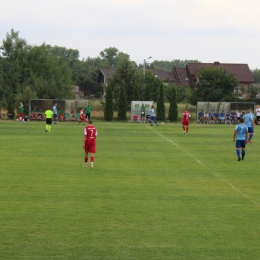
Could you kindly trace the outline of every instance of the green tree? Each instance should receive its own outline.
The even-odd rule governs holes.
[[[197,63],[200,61],[196,60],[182,60],[176,59],[178,60],[166,61],[162,61],[156,60],[151,63],[150,68],[155,69],[159,69],[168,71],[172,71],[172,70],[174,66],[181,68],[185,68],[187,63],[191,63],[195,62]]]
[[[1,99],[0,109],[1,111],[1,108],[6,109],[7,109],[8,104],[6,99],[5,96]]]
[[[117,68],[120,63],[121,60],[129,60],[130,56],[127,54],[119,51],[117,48],[113,47],[109,47],[100,52],[100,56],[103,62],[104,62],[109,65],[107,66],[110,67]],[[131,61],[132,66],[137,67],[136,63],[132,61],[132,63]]]
[[[170,92],[170,99],[169,116],[169,120],[172,121],[177,121],[178,119],[178,109],[177,98],[177,94],[176,87],[173,85]]]
[[[189,85],[181,86],[176,84],[173,86],[175,86],[177,94],[177,103],[190,103],[191,98],[193,94],[191,89]]]
[[[134,85],[133,98],[134,101],[139,101],[140,99],[140,94],[139,90],[138,83],[137,81],[134,81]]]
[[[32,99],[36,99],[38,98],[35,91],[32,91],[30,86],[26,86],[21,92],[17,94],[15,98],[16,104],[19,104],[19,102],[23,102],[24,108],[24,113],[28,114],[29,110],[29,100]]]
[[[135,72],[135,69],[130,61],[126,59],[119,60],[119,64],[115,72],[112,77],[109,81],[110,83],[113,88],[114,97],[117,102],[118,98],[119,91],[118,90],[118,86],[120,86],[122,81],[124,81],[125,90],[126,94],[127,104],[130,105],[130,104],[133,99],[133,83],[135,80],[137,76]]]
[[[151,92],[150,85],[148,84],[146,84],[145,87],[144,100],[147,101],[151,101]]]
[[[253,86],[249,86],[248,89],[248,97],[251,99],[255,99],[257,94],[260,92],[260,87]]]
[[[105,97],[105,99],[106,103],[105,101],[104,114],[104,119],[107,121],[112,121],[113,117],[113,95],[112,88],[110,84],[108,84],[107,91]]]
[[[145,85],[149,85],[150,87],[151,95],[151,99],[149,100],[154,100],[152,101],[157,102],[159,88],[161,84],[162,81],[157,77],[150,71],[146,71],[145,78]]]
[[[127,104],[126,98],[125,85],[124,81],[122,81],[120,87],[119,101],[118,110],[118,118],[116,118],[120,121],[124,121],[126,120],[126,116]]]
[[[164,86],[162,82],[161,83],[159,87],[159,92],[157,102],[157,119],[163,121],[165,120],[165,103],[164,99],[165,95],[164,90]]]
[[[109,66],[110,67],[114,67],[114,60],[116,56],[117,56],[119,51],[118,50],[118,49],[114,47],[111,47],[107,48],[100,52],[100,55],[102,59],[108,62]]]
[[[44,44],[40,46],[31,46],[23,39],[19,37],[19,32],[15,32],[12,28],[10,35],[8,32],[5,40],[4,38],[1,48],[3,57],[0,58],[1,69],[3,73],[2,79],[2,83],[0,79],[0,84],[4,86],[4,90],[1,94],[1,86],[0,89],[0,95],[8,97],[8,96],[13,95],[14,100],[16,95],[23,92],[28,85],[32,91],[40,98],[53,98],[57,99],[70,98],[72,95],[72,88],[71,71],[64,57],[59,56],[55,54],[50,53],[50,48]],[[23,100],[27,104],[28,101]]]
[[[255,81],[255,83],[260,83],[260,69],[256,69],[251,71]]]
[[[14,95],[10,95],[7,101],[7,108],[9,116],[10,119],[14,119],[15,115],[14,108],[14,100],[15,102],[14,97]]]
[[[28,69],[31,71],[30,76],[26,82],[25,86],[30,85],[32,90],[35,91],[38,98],[51,99],[61,99],[68,98],[72,97],[72,73],[65,60],[55,55],[51,55],[48,53],[48,49],[44,44],[40,46],[33,46],[28,55],[28,62],[29,64]]]
[[[215,68],[210,66],[202,68],[198,73],[197,78],[199,79],[195,86],[196,88],[194,92],[193,101],[209,101],[214,102],[225,101],[230,100],[233,95],[234,89],[239,83],[237,79],[232,74],[228,74],[224,68],[220,67]]]
[[[27,59],[27,54],[29,50],[29,46],[27,44],[26,40],[19,37],[19,32],[15,32],[12,28],[11,32],[6,34],[6,39],[4,39],[0,48],[2,50],[2,54],[3,58],[1,60],[1,65],[3,74],[2,78],[4,82],[4,87],[5,89],[3,95],[7,96],[16,94],[20,89],[21,84],[26,81],[28,72]]]
[[[3,71],[2,64],[4,61],[4,60],[1,56],[0,58],[0,101],[3,100],[3,99],[7,93],[6,93],[5,89],[5,85],[3,77],[3,73],[4,73]]]

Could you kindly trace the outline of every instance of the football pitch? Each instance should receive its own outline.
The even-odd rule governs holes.
[[[260,260],[260,179],[259,164],[260,126],[256,126],[252,144],[247,144],[245,160],[238,162],[232,137],[235,125],[207,125],[191,124],[188,135],[184,135],[180,123],[166,123],[158,127],[147,124],[93,121],[98,130],[97,145],[94,168],[83,168],[84,159],[83,142],[83,125],[79,125],[75,122],[64,122],[53,125],[50,133],[45,133],[45,122],[32,122],[0,121],[0,238],[0,259],[94,259],[132,259],[221,260],[239,259]]]

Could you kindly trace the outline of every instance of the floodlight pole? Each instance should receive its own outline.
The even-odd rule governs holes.
[[[149,56],[151,57],[144,59],[143,64],[143,73],[145,76],[145,61],[153,57]]]

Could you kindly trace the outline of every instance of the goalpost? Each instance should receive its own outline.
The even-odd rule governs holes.
[[[32,113],[32,112],[35,108],[38,112],[39,111],[41,110],[43,114],[47,109],[52,108],[55,103],[57,103],[57,105],[58,113],[63,107],[63,109],[65,113],[65,120],[69,118],[71,109],[74,109],[75,113],[75,119],[79,113],[79,112],[82,107],[86,107],[88,104],[88,100],[70,100],[50,99],[30,99],[29,102],[29,118]]]

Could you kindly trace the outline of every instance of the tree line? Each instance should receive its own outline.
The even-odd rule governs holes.
[[[39,46],[32,46],[24,39],[20,37],[18,32],[11,29],[10,33],[6,33],[6,38],[2,41],[0,57],[0,107],[7,106],[15,108],[17,104],[21,101],[25,104],[25,111],[28,111],[28,103],[29,99],[67,99],[72,98],[72,86],[77,85],[84,94],[88,97],[92,95],[99,99],[102,87],[98,81],[98,76],[101,68],[115,68],[116,71],[108,83],[106,91],[108,96],[109,88],[112,91],[113,111],[117,110],[121,108],[128,110],[132,100],[152,100],[156,102],[170,102],[174,98],[178,104],[179,102],[195,104],[202,99],[210,101],[230,100],[234,97],[233,93],[234,85],[238,83],[224,71],[207,68],[199,73],[202,79],[196,85],[196,90],[192,92],[188,86],[180,86],[171,84],[165,85],[160,79],[155,77],[148,69],[162,69],[168,71],[172,70],[173,66],[181,67],[185,67],[188,62],[200,62],[197,60],[184,60],[160,61],[156,60],[149,64],[146,64],[146,72],[144,76],[142,69],[143,65],[130,60],[130,56],[114,47],[107,48],[100,52],[98,57],[89,57],[79,60],[79,51],[62,47],[49,45],[44,43]],[[260,82],[260,71],[257,69],[252,72],[257,82]],[[217,81],[209,84],[209,80],[217,77]],[[250,92],[255,96],[257,90],[254,89]],[[124,120],[124,115],[120,115],[119,120]],[[125,105],[121,105],[122,99],[125,99]],[[218,86],[218,91],[214,88]],[[164,111],[162,107],[160,111]]]

